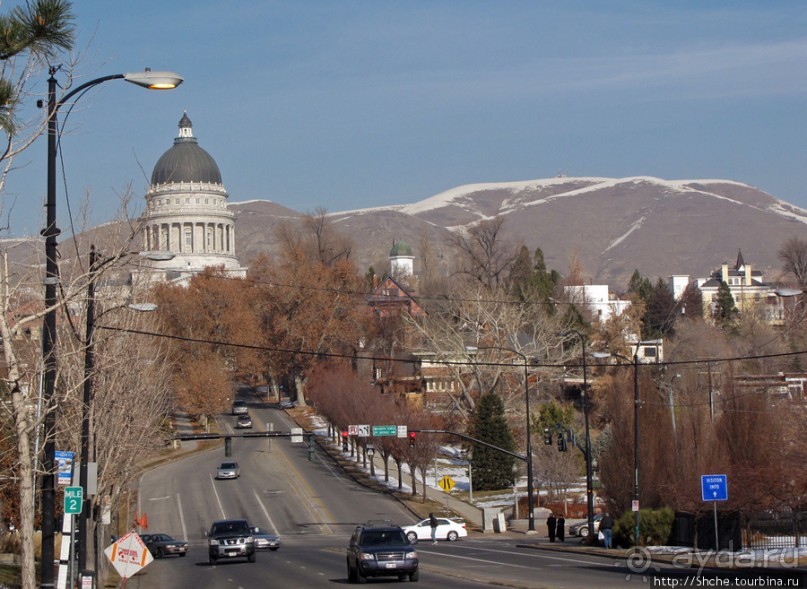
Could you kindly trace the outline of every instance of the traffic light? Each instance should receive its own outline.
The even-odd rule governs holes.
[[[552,445],[552,434],[550,428],[544,428],[544,444],[547,445]]]
[[[563,432],[557,434],[557,442],[558,450],[562,452],[568,451],[567,450],[567,446],[565,436]]]
[[[342,440],[342,448],[343,452],[347,452],[349,448],[348,447],[348,433],[347,431],[343,431],[341,432]]]
[[[410,447],[415,447],[416,443],[416,432],[409,432],[408,436],[409,444]]]
[[[225,437],[225,446],[224,444],[225,452],[225,457],[231,457],[232,455],[232,438],[230,437]]]

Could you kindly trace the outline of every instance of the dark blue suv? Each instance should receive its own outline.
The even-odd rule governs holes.
[[[400,580],[418,581],[419,576],[417,552],[400,527],[391,524],[380,526],[367,524],[358,526],[353,532],[347,551],[347,570],[349,583],[361,583],[368,577],[395,576]]]

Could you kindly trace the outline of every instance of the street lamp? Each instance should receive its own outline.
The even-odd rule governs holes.
[[[594,534],[594,514],[592,461],[589,416],[589,401],[587,375],[586,344],[586,338],[583,333],[575,329],[569,329],[561,333],[561,336],[576,335],[581,342],[582,352],[583,384],[583,406],[585,429],[585,450],[586,472],[587,517],[588,531],[588,542],[593,544]]]
[[[59,68],[52,65],[49,69],[47,110],[47,179],[46,226],[40,233],[45,239],[46,268],[45,285],[45,313],[43,321],[42,347],[43,365],[43,392],[45,401],[44,434],[45,438],[41,498],[42,534],[40,573],[41,588],[49,588],[54,586],[55,520],[55,416],[52,405],[55,392],[56,372],[56,329],[57,287],[59,280],[57,257],[57,237],[61,234],[56,225],[56,176],[58,140],[57,114],[60,108],[79,93],[109,80],[122,79],[149,89],[172,89],[182,83],[183,78],[170,72],[153,72],[149,69],[138,73],[117,74],[101,77],[82,84],[66,94],[60,100],[56,99],[57,82],[55,75]]]
[[[531,431],[530,404],[528,373],[529,358],[524,354],[511,348],[494,346],[477,347],[477,351],[487,349],[506,351],[520,356],[523,360],[525,397],[526,409],[526,446],[527,444],[526,456],[528,505],[528,533],[535,533],[534,508],[534,488]]]
[[[78,536],[78,569],[81,574],[87,569],[87,531],[89,515],[89,501],[88,482],[90,426],[90,409],[92,402],[92,385],[95,362],[94,343],[95,319],[95,287],[97,275],[102,268],[110,263],[129,257],[131,252],[105,259],[99,259],[94,245],[90,246],[87,293],[85,349],[80,464],[80,485],[83,490],[86,502],[79,515]],[[164,261],[173,259],[174,255],[171,251],[148,251],[135,254],[153,261]],[[129,304],[128,308],[138,311],[150,311],[156,309],[156,304]]]

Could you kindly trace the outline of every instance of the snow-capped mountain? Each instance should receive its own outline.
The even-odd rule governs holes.
[[[499,216],[504,219],[503,235],[512,246],[525,244],[531,251],[540,246],[549,267],[565,274],[572,259],[576,259],[591,282],[611,284],[615,289],[623,288],[634,269],[654,279],[675,274],[704,276],[724,262],[733,262],[741,249],[746,262],[766,272],[766,279],[775,280],[779,274],[778,248],[792,235],[807,239],[807,210],[789,204],[748,185],[728,180],[665,180],[649,177],[613,178],[561,177],[529,181],[463,185],[415,203],[329,213],[338,228],[356,242],[356,260],[362,271],[371,265],[380,273],[387,267],[387,255],[394,240],[405,240],[414,248],[416,273],[424,239],[438,258],[448,263],[448,240],[450,233]],[[272,245],[272,228],[285,219],[293,219],[300,214],[265,200],[230,204],[237,216],[240,256],[243,262]]]

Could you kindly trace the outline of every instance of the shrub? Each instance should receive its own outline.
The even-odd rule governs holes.
[[[674,511],[668,507],[660,509],[640,509],[640,526],[639,535],[640,545],[667,545],[671,536],[674,519]],[[616,521],[613,532],[615,545],[629,547],[634,545],[634,515],[633,511],[627,511]]]

